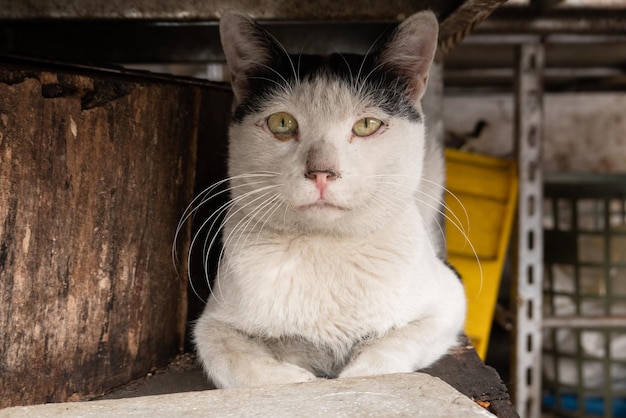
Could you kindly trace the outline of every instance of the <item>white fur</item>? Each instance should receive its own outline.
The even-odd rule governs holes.
[[[330,78],[311,83],[303,82],[287,87],[260,112],[230,126],[229,170],[232,202],[224,227],[224,252],[211,299],[194,329],[195,342],[205,370],[217,387],[235,387],[314,380],[318,376],[354,376],[413,371],[430,365],[455,344],[463,326],[465,311],[464,293],[459,279],[436,255],[427,228],[434,219],[424,219],[418,208],[424,157],[424,125],[389,115],[355,98],[346,87]],[[281,143],[263,125],[268,115],[285,110],[298,119],[300,138]],[[303,176],[311,160],[331,166],[340,176],[329,183],[322,202],[315,183]],[[382,119],[386,128],[369,138],[353,137],[351,126],[364,116]]]

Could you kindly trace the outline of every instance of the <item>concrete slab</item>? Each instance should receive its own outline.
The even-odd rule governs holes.
[[[126,417],[147,417],[154,418],[180,416],[191,417],[302,417],[312,418],[321,417],[442,417],[459,417],[466,418],[495,416],[438,378],[422,373],[409,373],[349,379],[323,380],[307,383],[224,390],[213,390],[97,401],[53,404],[9,408],[0,410],[0,418],[39,417],[43,418],[62,417],[96,418],[109,416]]]

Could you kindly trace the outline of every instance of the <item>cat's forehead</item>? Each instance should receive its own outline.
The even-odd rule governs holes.
[[[266,107],[268,111],[285,110],[312,118],[320,118],[325,121],[338,120],[358,114],[376,107],[373,101],[354,93],[354,89],[343,80],[336,77],[325,75],[321,75],[301,81],[292,82],[288,88],[275,90],[273,94],[265,96],[267,100]]]
[[[405,88],[401,84],[402,80],[391,73],[385,71],[369,57],[350,54],[333,54],[326,56],[301,55],[291,56],[284,54],[274,62],[272,67],[260,67],[256,72],[249,75],[247,100],[238,106],[235,115],[235,120],[242,120],[244,116],[258,112],[269,106],[282,103],[308,109],[316,114],[337,115],[341,112],[358,112],[370,108],[377,108],[391,116],[403,117],[414,122],[421,122],[421,116],[417,106],[405,93]]]

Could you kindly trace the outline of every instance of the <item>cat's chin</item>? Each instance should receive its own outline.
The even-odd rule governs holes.
[[[297,229],[301,229],[307,231],[315,233],[330,234],[336,235],[340,230],[344,229],[350,216],[346,216],[352,211],[349,208],[324,201],[319,201],[312,203],[294,207],[298,225]]]
[[[293,207],[293,223],[279,223],[278,228],[289,232],[301,234],[301,233],[317,235],[329,235],[337,237],[363,237],[369,235],[381,227],[377,217],[367,214],[366,216],[357,209],[330,203],[318,203]]]

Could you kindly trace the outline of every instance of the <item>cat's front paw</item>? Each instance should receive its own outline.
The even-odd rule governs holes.
[[[340,378],[347,377],[357,377],[396,373],[412,372],[413,368],[410,361],[393,356],[378,355],[378,353],[363,353],[346,366],[339,376]]]
[[[313,381],[318,379],[314,374],[296,365],[288,363],[281,363],[279,367],[274,367],[271,369],[263,376],[261,384],[280,384],[299,383]]]
[[[274,360],[270,361],[260,361],[251,361],[246,364],[240,364],[230,370],[226,373],[220,373],[216,370],[208,370],[208,374],[216,387],[221,389],[245,387],[253,387],[277,384],[285,384],[309,382],[318,379],[315,375],[307,370],[290,363],[276,363]]]

